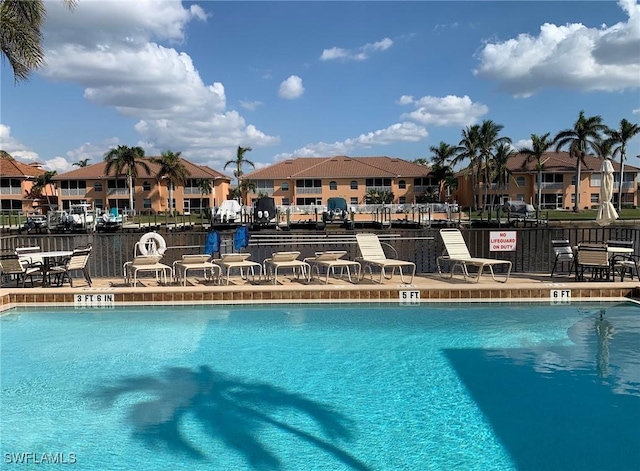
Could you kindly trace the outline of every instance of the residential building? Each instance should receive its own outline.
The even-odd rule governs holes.
[[[33,163],[27,164],[15,159],[5,152],[0,155],[0,208],[4,211],[14,211],[33,212],[49,200],[55,200],[55,194],[53,185],[48,185],[43,188],[39,197],[32,194],[32,188],[37,177],[45,173],[40,163]]]
[[[393,203],[401,204],[412,203],[420,196],[439,187],[437,182],[428,176],[429,168],[402,159],[383,156],[379,157],[360,157],[335,156],[331,157],[303,157],[286,160],[244,175],[243,178],[250,180],[256,184],[256,192],[248,195],[253,201],[261,195],[273,197],[277,205],[325,205],[329,197],[342,197],[350,204],[360,204],[365,202],[365,197],[371,190],[393,193]]]
[[[543,168],[541,186],[541,209],[572,209],[575,201],[575,179],[576,159],[570,157],[568,152],[546,152],[542,158]],[[517,153],[508,161],[507,168],[510,174],[506,185],[492,183],[488,190],[489,204],[498,204],[510,200],[518,200],[537,205],[537,178],[536,161],[526,162],[526,154]],[[599,203],[602,159],[588,155],[581,166],[580,187],[580,209],[596,207]],[[613,201],[615,205],[621,196],[623,206],[638,206],[639,200],[638,189],[640,168],[625,163],[624,169],[622,193],[619,192],[620,171],[620,163],[612,160],[614,171],[614,188]],[[462,171],[455,174],[459,185],[454,191],[454,197],[462,206],[473,206],[472,178]],[[485,188],[482,182],[478,185],[480,202],[483,198]]]
[[[54,176],[61,209],[67,209],[69,205],[84,202],[92,203],[95,207],[104,209],[112,207],[117,207],[123,210],[129,209],[129,193],[126,176],[105,175],[106,162],[103,161]],[[206,166],[197,165],[184,159],[179,159],[190,175],[184,185],[176,185],[173,192],[174,203],[173,208],[180,213],[210,208],[220,205],[228,197],[231,178]],[[141,166],[137,167],[138,175],[134,182],[134,209],[138,212],[154,214],[167,211],[169,207],[168,202],[169,195],[168,180],[164,178],[158,180],[159,165],[152,162],[153,157],[145,157],[144,160],[151,170],[148,174]],[[212,191],[208,194],[203,194],[198,183],[199,180],[209,181]]]

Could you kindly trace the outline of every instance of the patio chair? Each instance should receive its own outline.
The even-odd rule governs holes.
[[[607,250],[610,256],[610,264],[613,271],[612,276],[615,276],[616,271],[620,276],[623,282],[627,272],[632,280],[635,275],[640,281],[640,256],[634,254],[634,244],[633,240],[607,240]]]
[[[43,251],[39,246],[26,246],[24,247],[16,247],[15,251],[23,263],[26,262],[30,266],[40,266],[43,262],[42,258],[34,254]]]
[[[591,280],[609,280],[613,281],[611,274],[611,266],[609,256],[606,245],[596,244],[578,244],[577,257],[576,281],[585,281],[584,275],[586,270],[591,271]]]
[[[348,281],[352,283],[351,274],[351,269],[353,268],[356,276],[356,280],[360,279],[361,266],[359,262],[350,260],[346,260],[342,258],[348,252],[344,251],[326,251],[322,252],[316,252],[314,257],[305,258],[304,261],[310,264],[312,272],[315,270],[319,279],[320,275],[320,269],[324,268],[326,271],[325,283],[328,283],[329,275],[333,273],[335,275],[336,268],[340,268],[340,277],[342,278],[346,270]]]
[[[174,278],[178,284],[181,280],[184,286],[186,286],[188,273],[189,271],[202,270],[206,280],[209,273],[212,280],[220,280],[221,271],[221,267],[211,261],[211,255],[207,254],[189,254],[187,255],[183,255],[181,259],[174,261],[172,270]]]
[[[242,279],[248,280],[249,275],[250,273],[254,282],[255,280],[255,268],[258,267],[258,277],[262,277],[262,264],[247,259],[252,255],[249,253],[225,253],[227,254],[222,254],[220,259],[215,259],[214,262],[220,266],[225,276],[225,283],[229,285],[229,278],[231,270],[236,269],[240,269],[240,275]],[[245,273],[245,268],[246,270],[246,276]]]
[[[298,277],[298,278],[303,277],[310,281],[311,268],[309,263],[298,259],[300,252],[296,251],[290,252],[279,252],[273,253],[271,257],[264,260],[263,263],[263,269],[266,276],[268,272],[268,278],[273,278],[273,283],[277,284],[278,269],[292,269],[294,275]]]
[[[29,278],[32,286],[33,286],[33,275],[42,273],[42,264],[30,266],[24,261],[13,251],[2,251],[0,254],[0,280],[9,279],[15,276],[16,282],[16,287],[20,286],[25,287],[27,277]]]
[[[403,267],[407,268],[411,270],[411,276],[409,282],[410,284],[415,276],[416,266],[413,262],[396,259],[387,258],[381,243],[377,235],[373,234],[361,233],[363,234],[356,234],[356,238],[361,255],[356,261],[360,262],[362,267],[362,272],[361,276],[364,276],[364,272],[368,270],[373,281],[373,267],[380,269],[380,284],[384,279],[391,280],[397,268],[402,283],[406,283],[404,278]],[[391,272],[389,276],[385,270],[391,268]],[[389,244],[384,244],[392,248]]]
[[[445,247],[446,255],[439,256],[436,260],[438,272],[443,278],[452,278],[455,272],[456,268],[460,269],[465,280],[470,279],[475,282],[479,282],[481,276],[485,268],[488,268],[493,280],[506,283],[508,280],[512,266],[511,261],[498,259],[486,258],[472,257],[460,230],[453,228],[440,229],[440,234]],[[504,279],[496,278],[493,266],[504,266],[507,270]],[[450,264],[450,271],[447,273],[442,271],[442,267],[445,261]],[[468,267],[475,267],[478,273],[474,276],[470,276]]]
[[[91,287],[92,281],[88,271],[87,265],[91,251],[91,246],[74,249],[72,255],[63,261],[62,264],[51,267],[48,269],[46,275],[50,279],[55,278],[54,284],[57,286],[62,286],[67,279],[71,287],[73,287],[73,280],[71,274],[72,272],[81,271],[87,284]]]
[[[553,240],[551,241],[554,252],[555,257],[553,267],[550,275],[552,278],[559,262],[561,264],[563,263],[570,262],[569,269],[569,273],[571,273],[574,267],[575,259],[574,252],[569,240]]]

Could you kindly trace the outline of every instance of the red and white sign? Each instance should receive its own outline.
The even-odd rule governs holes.
[[[516,242],[517,240],[516,231],[491,231],[490,234],[489,245],[490,243],[489,250],[492,251],[516,251]]]

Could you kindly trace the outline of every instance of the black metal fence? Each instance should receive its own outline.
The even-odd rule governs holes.
[[[635,253],[640,253],[640,227],[573,227],[541,227],[498,229],[463,229],[462,231],[472,256],[511,260],[514,273],[547,273],[551,271],[554,256],[550,240],[567,239],[573,245],[583,242],[596,242],[603,243],[609,240],[633,240]],[[121,277],[123,264],[133,258],[135,245],[142,233],[94,233],[90,234],[23,234],[0,237],[0,248],[4,250],[25,246],[39,246],[43,251],[71,250],[75,247],[91,244],[93,249],[89,264],[90,273],[95,277]],[[245,250],[252,254],[251,259],[260,262],[276,251],[300,251],[302,256],[312,256],[316,251],[329,250],[347,250],[347,258],[356,258],[359,254],[353,231],[342,232],[339,237],[334,230],[329,234],[319,231],[312,231],[313,237],[304,239],[299,232],[256,232],[251,235],[250,244]],[[383,231],[366,231],[378,233],[382,239],[394,248],[397,253],[388,255],[416,262],[418,273],[431,273],[436,271],[436,258],[443,253],[444,247],[437,229],[418,229],[394,230]],[[168,246],[163,262],[170,265],[184,254],[203,253],[207,233],[195,231],[161,233]],[[493,232],[515,231],[517,243],[514,251],[490,251],[490,239]],[[222,239],[221,253],[233,252],[233,231],[221,232]]]

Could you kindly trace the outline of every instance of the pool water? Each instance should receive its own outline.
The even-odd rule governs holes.
[[[596,304],[581,305],[309,305],[218,307],[208,306],[96,309],[19,309],[0,317],[1,372],[0,469],[40,469],[39,461],[68,460],[76,470],[400,470],[494,470],[527,469],[640,470],[640,308],[633,304]]]

